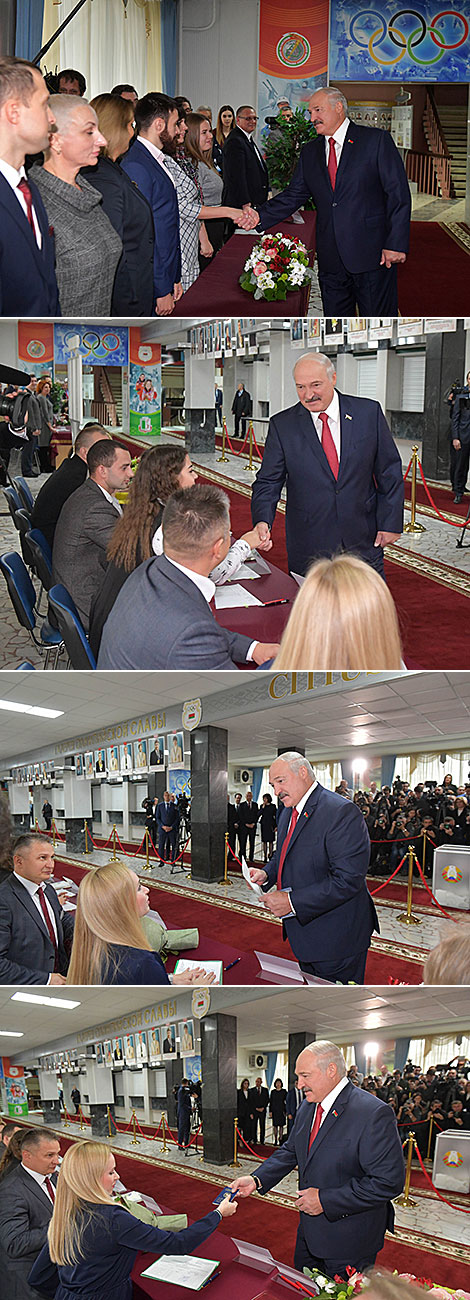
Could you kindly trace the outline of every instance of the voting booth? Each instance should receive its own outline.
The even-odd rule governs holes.
[[[439,1133],[436,1140],[433,1170],[433,1183],[437,1188],[456,1192],[466,1193],[470,1192],[470,1132],[452,1129]]]
[[[433,892],[438,902],[445,907],[450,907],[462,910],[470,910],[470,847],[464,846],[455,846],[451,844],[437,847],[434,853],[433,878]]]

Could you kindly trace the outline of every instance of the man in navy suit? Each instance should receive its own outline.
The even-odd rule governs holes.
[[[53,1210],[57,1178],[56,1170],[60,1152],[60,1145],[56,1133],[46,1128],[23,1130],[21,1136],[21,1163],[2,1182],[0,1189],[0,1245],[2,1250],[4,1274],[8,1283],[6,1294],[16,1300],[35,1300],[39,1293],[29,1285],[28,1279],[31,1268],[47,1238],[47,1232]]]
[[[285,220],[302,204],[313,197],[317,213],[316,236],[319,278],[325,315],[354,315],[357,306],[362,315],[398,315],[397,264],[405,261],[408,250],[411,203],[409,185],[399,152],[389,132],[354,124],[349,120],[345,96],[334,87],[322,87],[315,91],[309,102],[310,115],[318,137],[304,146],[290,184],[278,195],[262,205],[252,216],[252,228],[259,213],[261,229],[266,230]]]
[[[147,199],[152,209],[155,229],[154,262],[154,290],[156,314],[163,316],[171,314],[175,304],[182,295],[181,274],[181,260],[178,201],[174,182],[166,165],[163,144],[174,141],[178,120],[178,108],[170,97],[161,93],[149,93],[139,101],[135,110],[135,118],[138,136],[131,150],[124,158],[121,165]]]
[[[293,369],[299,401],[296,405],[273,416],[270,421],[262,464],[252,487],[252,523],[263,523],[268,536],[283,486],[287,481],[286,534],[289,568],[296,575],[304,575],[312,560],[344,551],[353,552],[383,574],[383,547],[397,540],[402,530],[404,494],[401,460],[379,402],[337,393],[333,362],[323,353],[301,355]]]
[[[300,1217],[294,1260],[295,1267],[301,1270],[305,1266],[317,1268],[329,1278],[340,1276],[346,1280],[348,1265],[360,1271],[372,1266],[383,1245],[386,1230],[393,1231],[394,1217],[392,1199],[402,1191],[404,1177],[404,1159],[395,1117],[390,1107],[369,1093],[353,1086],[346,1077],[346,1066],[342,1052],[334,1043],[316,1040],[303,1050],[295,1063],[298,1082],[305,1092],[305,1100],[299,1108],[291,1133],[282,1146],[250,1175],[235,1179],[231,1186],[243,1199],[256,1190],[264,1194],[297,1167],[299,1172],[299,1191],[297,1199]]]
[[[321,786],[309,761],[298,753],[290,751],[275,760],[270,769],[270,783],[283,808],[278,821],[277,848],[265,869],[250,868],[251,879],[266,891],[265,905],[272,914],[283,919],[283,931],[303,971],[333,982],[362,984],[372,932],[379,927],[375,908],[365,884],[370,854],[370,839],[362,813],[357,806]]]
[[[168,852],[172,863],[175,857],[179,819],[179,814],[175,803],[171,802],[169,791],[164,791],[163,800],[157,804],[155,820],[158,831],[158,847],[160,856],[165,859]]]
[[[302,1089],[296,1084],[287,1091],[286,1100],[287,1130],[287,1136],[289,1136],[294,1123],[297,1112],[304,1098]]]
[[[55,120],[50,105],[48,89],[39,70],[25,61],[14,57],[1,57],[0,62],[0,316],[58,316],[60,312],[55,266],[54,238],[40,194],[33,181],[27,180],[24,165],[26,154],[35,154],[47,148],[50,132]]]
[[[0,984],[39,984],[64,985],[68,966],[74,924],[72,915],[63,911],[54,888],[48,882],[54,869],[54,850],[49,840],[43,834],[29,833],[18,837],[13,846],[13,871],[0,886]]]

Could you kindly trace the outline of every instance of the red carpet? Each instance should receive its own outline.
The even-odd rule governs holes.
[[[467,625],[469,613],[468,598],[455,590],[386,558],[385,565],[386,577],[398,611],[405,661],[409,667],[425,669],[442,668],[442,645],[438,629],[441,624],[446,627],[446,668],[459,668],[466,662],[468,651]],[[250,499],[235,490],[224,488],[230,499],[234,532],[239,536],[251,528]],[[278,511],[273,528],[273,547],[269,554],[271,562],[287,573],[287,557],[285,543],[285,516]]]
[[[167,1168],[161,1170],[145,1163],[145,1159],[135,1160],[116,1151],[116,1163],[119,1176],[126,1186],[152,1196],[174,1212],[185,1211],[190,1219],[201,1218],[211,1207],[211,1202],[220,1190],[219,1184],[175,1172]],[[298,1219],[295,1211],[270,1204],[264,1207],[256,1197],[241,1203],[235,1219],[222,1223],[219,1231],[230,1237],[234,1235],[268,1248],[274,1257],[292,1265]],[[418,1276],[430,1277],[437,1283],[455,1288],[468,1286],[468,1265],[439,1255],[435,1241],[429,1240],[429,1250],[424,1250],[387,1238],[383,1249],[378,1256],[377,1263],[390,1270],[408,1271]],[[70,1139],[61,1137],[61,1146],[64,1150],[70,1143]],[[196,1167],[199,1174],[201,1167],[198,1163]]]
[[[150,906],[161,913],[169,929],[198,926],[200,933],[200,944],[197,952],[187,954],[201,959],[220,958],[226,966],[240,954],[242,959],[233,968],[224,974],[224,984],[245,985],[258,984],[259,964],[254,954],[256,950],[291,959],[292,955],[288,945],[283,942],[281,928],[269,922],[252,918],[230,910],[184,896],[184,882],[177,893],[171,893],[150,885]],[[390,976],[404,984],[421,984],[423,967],[415,962],[370,950],[367,962],[366,984],[387,984]],[[79,884],[86,868],[62,859],[57,864],[57,872],[68,876]],[[175,962],[172,957],[168,963],[168,971],[172,971]]]
[[[470,257],[452,237],[444,225],[434,221],[424,222],[412,221],[410,229],[410,249],[406,263],[398,268],[398,289],[399,307],[401,315],[439,316],[444,303],[449,316],[465,316],[468,309],[468,292],[470,273]]]

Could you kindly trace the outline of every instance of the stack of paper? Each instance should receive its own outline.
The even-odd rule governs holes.
[[[140,1276],[169,1283],[195,1291],[200,1290],[209,1279],[216,1268],[219,1261],[204,1259],[190,1255],[172,1256],[162,1255],[158,1260],[143,1272]]]
[[[207,973],[214,973],[215,977],[215,983],[223,984],[223,962],[218,960],[207,960],[202,958],[198,960],[185,958],[187,959],[178,959],[174,969],[174,973],[181,973],[187,971],[191,971],[199,968],[204,970]]]

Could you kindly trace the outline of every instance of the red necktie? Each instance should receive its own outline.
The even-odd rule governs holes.
[[[209,603],[209,607],[215,618],[216,611],[215,594],[211,597],[211,599]]]
[[[57,941],[44,894],[44,886],[39,886],[37,893],[46,924],[49,936],[53,945],[55,955],[54,970],[58,970],[58,952]]]
[[[310,1135],[309,1142],[309,1152],[318,1133],[323,1115],[323,1109],[320,1103],[317,1103],[316,1109],[315,1116]]]
[[[47,1176],[44,1180],[44,1184],[53,1204],[55,1201],[55,1190],[49,1178]]]
[[[276,886],[278,890],[281,889],[281,881],[283,868],[288,846],[298,819],[298,812],[295,807],[292,812],[289,827],[285,838],[282,845],[280,854]]]
[[[329,137],[329,153],[327,167],[332,187],[334,191],[338,164],[337,161],[334,137]]]
[[[33,207],[31,191],[28,182],[23,178],[19,182],[17,187],[22,193],[26,203],[28,221],[34,233],[35,233],[33,214]]]
[[[327,413],[320,413],[319,417],[322,424],[322,429],[321,444],[326,456],[329,465],[336,480],[339,472],[339,461],[333,437],[329,425]]]

